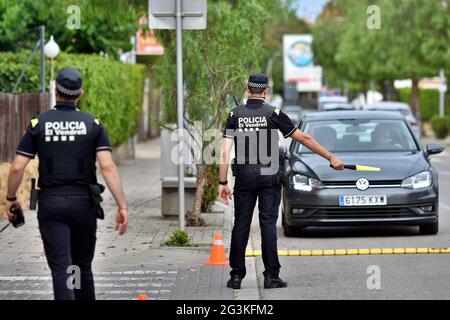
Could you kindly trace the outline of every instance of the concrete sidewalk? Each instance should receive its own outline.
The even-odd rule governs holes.
[[[178,217],[164,218],[161,214],[160,152],[159,139],[137,145],[136,159],[124,162],[119,168],[129,205],[130,220],[127,234],[119,237],[114,229],[114,223],[116,206],[110,193],[105,193],[104,209],[106,218],[98,223],[96,254],[94,261],[94,272],[98,299],[135,299],[139,293],[146,293],[150,299],[181,299],[185,300],[200,299],[258,299],[256,277],[251,257],[248,275],[242,284],[244,289],[236,291],[225,287],[229,271],[229,266],[212,267],[202,265],[208,259],[215,232],[221,231],[223,235],[227,255],[231,233],[232,220],[231,208],[225,213],[218,208],[213,213],[203,214],[207,226],[185,228],[192,242],[199,247],[193,248],[169,248],[161,245],[178,227]],[[27,212],[26,217],[26,225],[19,229],[9,228],[0,235],[0,299],[52,299],[51,280],[44,254],[35,212]]]

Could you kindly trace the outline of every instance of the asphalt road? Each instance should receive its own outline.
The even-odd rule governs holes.
[[[264,269],[261,257],[255,257],[260,299],[419,299],[450,299],[450,254],[413,255],[339,256],[307,257],[279,257],[282,267],[280,276],[288,282],[288,288],[266,290],[262,288],[262,273]],[[321,228],[307,229],[301,236],[293,238],[284,237],[281,226],[281,219],[278,220],[278,249],[346,249],[424,247],[450,247],[450,150],[447,146],[447,151],[432,158],[432,164],[439,172],[440,194],[440,232],[434,236],[421,236],[417,227],[385,227],[373,228],[363,227]],[[252,226],[251,239],[254,250],[260,248],[259,222],[256,214]]]

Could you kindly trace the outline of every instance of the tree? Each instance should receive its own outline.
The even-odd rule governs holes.
[[[320,15],[318,17],[315,24],[312,29],[313,41],[312,45],[315,63],[322,66],[324,71],[325,84],[330,87],[343,86],[344,82],[348,80],[347,69],[343,67],[341,63],[338,63],[336,55],[338,46],[341,42],[346,29],[346,10],[345,1],[339,0],[335,0],[327,3]]]
[[[363,0],[351,3],[346,0],[335,0],[328,5],[328,14],[323,12],[314,31],[315,37],[315,50],[319,63],[323,65],[328,75],[333,75],[333,79],[348,80],[361,84],[361,88],[367,88],[369,82],[376,82],[380,84],[384,82],[408,77],[412,78],[412,90],[411,105],[416,117],[420,118],[418,82],[421,77],[436,76],[440,67],[448,66],[449,60],[449,52],[450,8],[449,1],[405,0],[398,1],[384,0]],[[381,22],[381,28],[368,28],[368,21],[370,15],[370,5],[378,5]],[[340,26],[332,16],[343,16],[343,22]]]
[[[450,8],[449,1],[405,0],[393,3],[392,1],[384,0],[382,9],[386,14],[384,19],[385,23],[384,29],[389,30],[384,39],[390,48],[389,53],[389,59],[399,75],[406,75],[410,77],[412,82],[411,107],[416,117],[420,118],[419,93],[419,88],[418,86],[420,78],[434,76],[438,74],[438,70],[448,64],[448,45],[450,38],[449,29],[450,31]]]
[[[138,28],[138,18],[143,9],[142,5],[138,5],[139,1],[125,0],[116,0],[112,1],[102,0],[38,0],[19,0],[15,1],[5,0],[0,0],[0,51],[2,43],[7,45],[2,46],[11,51],[15,51],[32,47],[39,37],[38,29],[39,25],[46,25],[47,35],[54,35],[56,40],[65,52],[80,53],[98,53],[103,52],[111,56],[117,57],[119,49],[129,50],[131,47],[130,38]],[[79,29],[67,27],[67,21],[73,13],[68,8],[73,5],[77,5],[80,9],[80,19],[81,23]]]
[[[184,74],[186,88],[185,107],[190,123],[201,120],[203,133],[210,128],[221,129],[224,119],[231,107],[229,96],[233,93],[239,99],[243,96],[245,84],[249,73],[257,71],[264,71],[263,67],[268,53],[262,45],[264,23],[269,19],[268,7],[272,1],[268,0],[260,1],[249,0],[236,2],[220,1],[208,1],[208,25],[207,30],[186,31],[183,34]],[[175,37],[173,31],[160,31],[159,35],[165,46],[165,54],[160,64],[154,67],[155,74],[162,89],[166,113],[166,120],[174,120],[176,105],[176,67]],[[194,221],[198,226],[201,222],[201,203],[204,190],[204,184],[206,163],[196,163],[197,174],[196,179],[197,183],[196,196],[193,211]],[[212,141],[202,141],[200,147],[202,151],[206,150]],[[213,141],[217,143],[220,137],[216,137]]]

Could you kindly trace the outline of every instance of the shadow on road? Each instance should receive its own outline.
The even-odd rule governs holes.
[[[330,227],[326,228],[322,227],[309,227],[304,229],[295,236],[301,238],[341,238],[364,237],[393,237],[416,236],[420,235],[418,227],[402,227],[395,226],[391,227]]]

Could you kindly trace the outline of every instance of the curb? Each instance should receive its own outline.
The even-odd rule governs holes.
[[[362,255],[388,255],[411,254],[450,254],[450,247],[448,248],[382,248],[360,249],[337,249],[315,250],[278,250],[278,256],[337,256]],[[261,250],[247,250],[246,257],[252,257],[261,256],[262,254]]]

